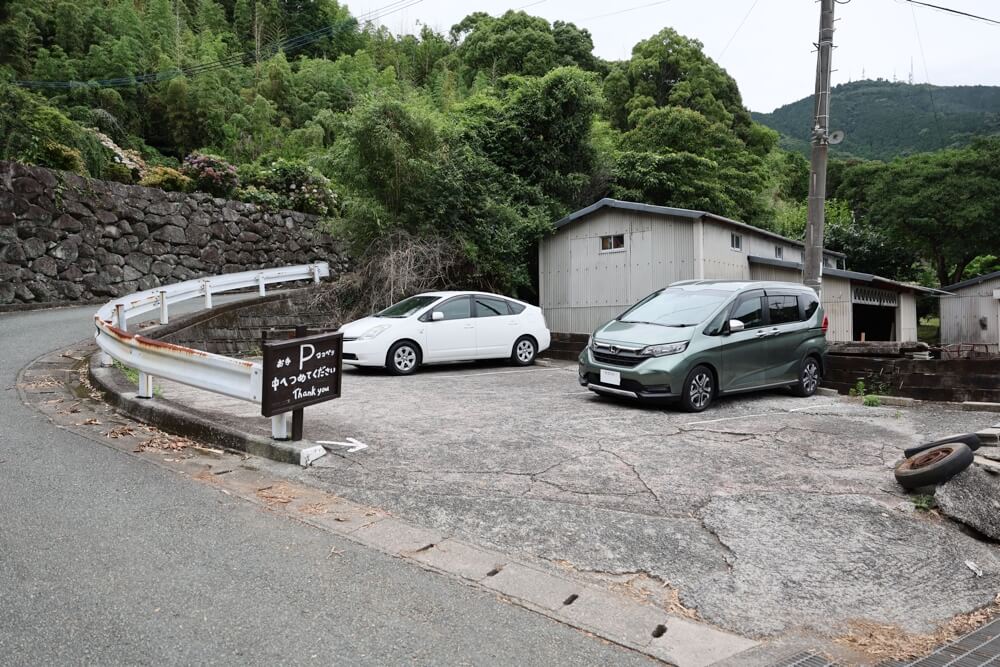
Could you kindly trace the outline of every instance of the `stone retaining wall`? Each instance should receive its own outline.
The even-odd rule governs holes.
[[[315,305],[317,294],[327,287],[321,286],[317,288],[305,288],[288,293],[274,294],[248,302],[241,302],[224,305],[158,328],[151,334],[153,338],[195,349],[231,356],[259,356],[261,352],[261,331],[277,329],[279,333],[273,338],[286,337],[284,333],[298,325],[306,326],[312,331],[322,329],[336,329],[342,323],[328,307]]]
[[[266,211],[252,204],[220,199],[204,193],[180,193],[83,178],[77,175],[9,162],[0,162],[0,306],[33,303],[99,301],[200,276],[319,261],[329,261],[333,277],[347,269],[348,259],[340,243],[318,229],[318,217],[291,211]]]
[[[888,394],[924,400],[951,402],[975,401],[990,402],[1000,402],[1000,360],[918,360],[903,358],[886,358],[828,354],[826,358],[823,386],[833,388],[845,394],[860,380],[864,382],[868,392]]]

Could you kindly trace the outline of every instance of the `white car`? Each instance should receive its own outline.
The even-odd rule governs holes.
[[[509,359],[516,365],[525,366],[533,363],[537,354],[550,346],[550,336],[540,308],[496,294],[452,291],[423,293],[406,299],[372,316],[345,324],[338,331],[344,335],[343,362],[355,366],[385,367],[395,375],[412,374],[422,364],[489,359]]]

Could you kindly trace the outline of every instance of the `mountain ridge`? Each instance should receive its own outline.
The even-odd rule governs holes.
[[[852,82],[834,87],[831,92],[831,130],[844,130],[846,136],[844,143],[831,147],[831,157],[878,159],[886,160],[910,154],[966,145],[976,136],[1000,133],[1000,86],[935,86],[928,84],[913,84],[876,79]],[[766,113],[752,112],[753,119],[779,132],[782,146],[786,149],[807,154],[809,149],[809,129],[812,123],[813,99],[811,95]]]

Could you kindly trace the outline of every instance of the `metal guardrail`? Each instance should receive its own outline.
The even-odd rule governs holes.
[[[204,309],[211,309],[213,295],[229,291],[257,287],[261,296],[265,295],[267,285],[292,281],[311,280],[315,283],[330,275],[329,265],[325,262],[311,264],[265,269],[195,279],[129,295],[110,301],[99,309],[95,316],[96,331],[95,340],[105,355],[139,371],[137,397],[151,399],[153,395],[153,377],[159,377],[235,398],[259,403],[262,395],[262,367],[260,363],[232,358],[148,338],[128,331],[127,319],[158,310],[160,324],[168,323],[170,305],[198,298],[204,299]],[[272,433],[275,438],[287,438],[288,426],[286,414],[272,418]]]

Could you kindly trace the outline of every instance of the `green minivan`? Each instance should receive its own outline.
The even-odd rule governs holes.
[[[811,396],[817,391],[822,375],[828,322],[815,292],[801,284],[780,282],[698,280],[678,282],[651,294],[613,320],[596,329],[579,359],[579,383],[597,393],[648,400],[678,400],[684,410],[695,412],[705,410],[717,396],[767,388],[790,387],[797,396]]]

